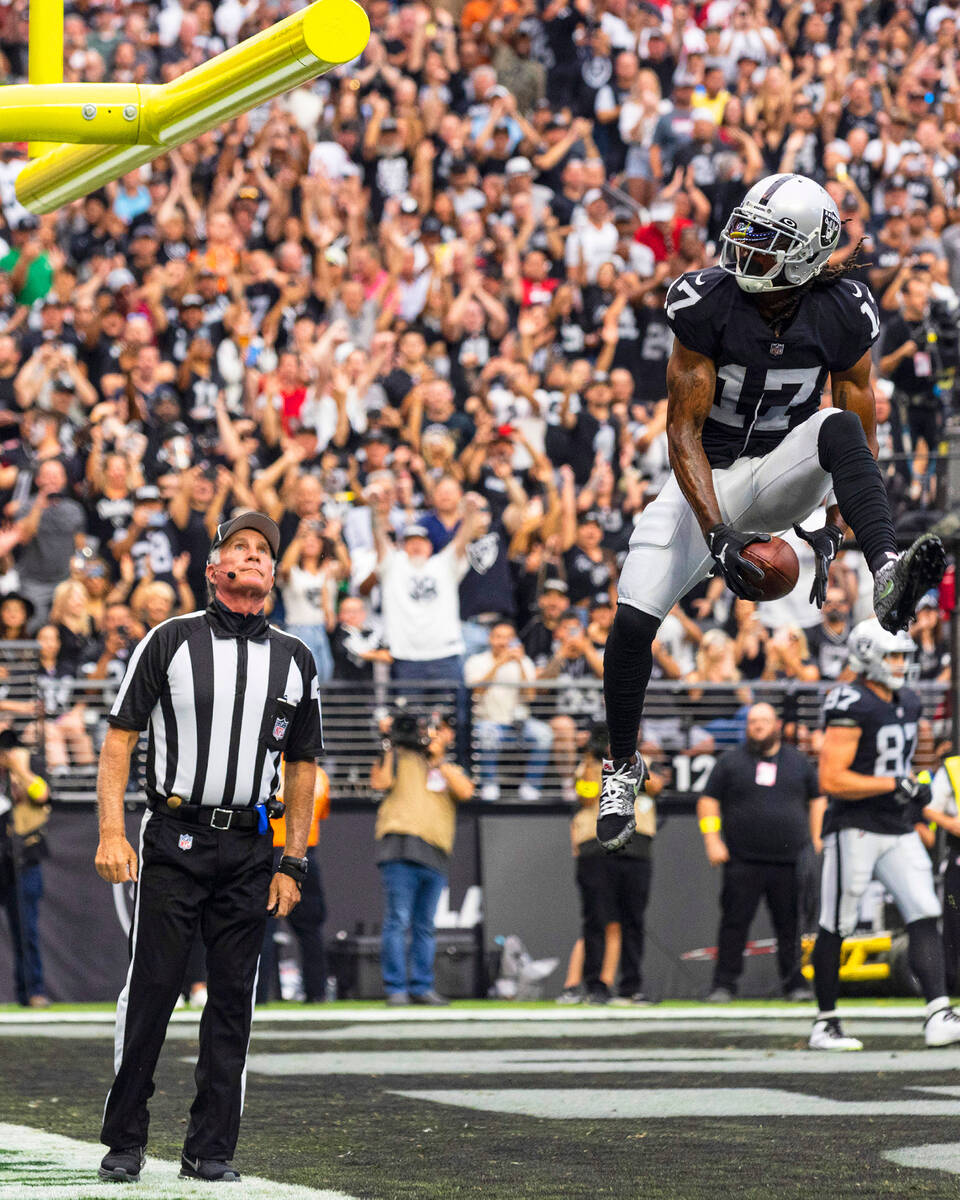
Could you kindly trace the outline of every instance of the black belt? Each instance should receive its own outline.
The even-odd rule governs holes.
[[[206,807],[182,804],[171,806],[169,802],[157,801],[147,804],[152,811],[190,825],[204,826],[223,831],[229,830],[248,831],[257,829],[259,825],[259,813],[253,808],[235,808]]]

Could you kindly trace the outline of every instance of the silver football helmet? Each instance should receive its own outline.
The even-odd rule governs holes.
[[[852,630],[848,639],[849,665],[858,675],[883,685],[894,691],[898,691],[906,683],[916,649],[915,643],[905,631],[887,632],[875,617],[859,622]],[[904,658],[903,664],[895,667],[887,661],[891,654],[902,654]]]
[[[759,181],[747,193],[742,203],[733,210],[720,236],[721,247],[720,266],[734,275],[741,290],[754,293],[783,290],[802,285],[819,273],[838,244],[841,227],[840,215],[836,205],[825,189],[807,177],[794,174],[776,174]]]

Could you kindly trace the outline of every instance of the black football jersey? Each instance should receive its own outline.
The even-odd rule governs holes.
[[[755,302],[741,290],[734,276],[718,266],[682,275],[667,290],[665,315],[678,340],[689,349],[712,359],[716,367],[716,385],[712,409],[703,427],[702,442],[711,467],[726,467],[738,458],[765,455],[783,440],[788,432],[817,412],[828,373],[849,370],[876,341],[880,328],[876,302],[866,286],[848,278],[804,292],[795,316],[777,337],[761,316]]]
[[[904,687],[888,703],[861,682],[841,684],[831,690],[825,698],[823,712],[824,727],[843,726],[860,728],[860,738],[850,770],[866,776],[905,776],[911,773],[922,707],[919,695]],[[823,829],[824,833],[850,827],[883,834],[899,834],[911,831],[920,814],[909,807],[898,804],[889,793],[850,802],[830,796]]]

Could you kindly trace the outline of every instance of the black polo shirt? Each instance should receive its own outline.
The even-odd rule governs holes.
[[[727,751],[717,760],[703,793],[717,800],[721,807],[724,839],[732,857],[748,860],[792,863],[809,841],[808,802],[821,794],[814,764],[792,746],[781,743],[779,751],[771,757],[758,757],[742,745]]]

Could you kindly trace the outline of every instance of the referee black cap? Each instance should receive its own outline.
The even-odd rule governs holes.
[[[280,530],[275,522],[265,514],[250,510],[219,524],[211,546],[211,551],[217,550],[236,532],[242,529],[254,529],[263,534],[269,544],[274,560],[278,556],[280,540]]]

